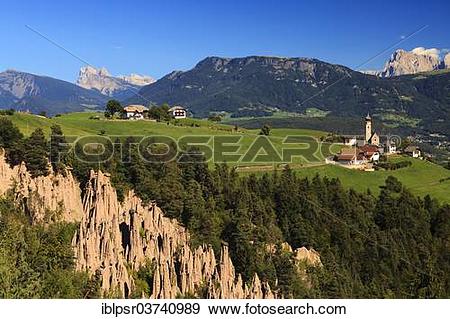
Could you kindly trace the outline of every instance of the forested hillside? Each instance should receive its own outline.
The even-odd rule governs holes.
[[[72,223],[56,223],[49,226],[39,225],[31,225],[28,215],[14,204],[13,199],[8,197],[0,199],[0,298],[90,298],[99,297],[99,283],[93,275],[90,279],[87,273],[75,272],[74,267],[74,255],[71,245],[71,241],[77,225]]]
[[[127,189],[134,189],[145,202],[156,201],[168,217],[175,218],[189,229],[193,243],[208,243],[218,252],[221,241],[227,241],[234,266],[246,281],[255,273],[284,297],[339,298],[445,298],[450,296],[450,205],[443,206],[429,197],[421,198],[415,197],[393,177],[388,177],[379,195],[344,189],[339,180],[319,177],[301,178],[288,168],[278,173],[241,177],[230,167],[221,164],[210,170],[195,150],[189,155],[165,164],[159,156],[157,161],[149,155],[146,162],[139,155],[131,137],[123,143],[125,157],[115,156],[106,160],[90,157],[91,165],[59,145],[65,139],[59,127],[54,126],[49,141],[39,129],[25,139],[9,120],[3,120],[0,132],[0,146],[4,148],[10,164],[24,160],[29,171],[35,176],[48,174],[47,159],[51,158],[55,171],[69,165],[83,186],[91,168],[110,172],[112,181],[122,199]],[[49,227],[29,224],[26,213],[11,205],[11,201],[3,198],[0,219],[0,297],[30,296],[90,297],[95,294],[96,281],[73,271],[69,245],[70,225],[54,224]],[[306,267],[307,281],[300,276],[290,252],[280,249],[284,241],[295,247],[314,248],[320,255],[322,267]],[[11,265],[16,265],[14,278],[10,279]],[[269,248],[274,246],[279,248],[274,255]],[[13,292],[11,287],[21,291]]]

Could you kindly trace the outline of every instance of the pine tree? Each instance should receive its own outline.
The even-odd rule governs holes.
[[[184,191],[182,182],[181,177],[181,172],[177,166],[176,162],[169,162],[165,163],[163,168],[164,174],[160,181],[159,197],[158,199],[159,203],[165,212],[166,216],[180,219],[182,214],[184,197]]]
[[[50,144],[50,162],[55,172],[62,172],[64,168],[67,163],[68,157],[68,148],[66,139],[64,135],[60,126],[58,125],[51,125]]]
[[[44,175],[44,176],[48,174],[48,168],[49,164],[48,159],[48,147],[46,139],[43,131],[41,128],[37,128],[30,136],[25,143],[26,150],[25,148],[24,154],[25,162],[28,170],[33,177]]]
[[[22,139],[23,139],[23,135],[20,131],[18,127],[13,124],[11,120],[5,117],[0,117],[0,147],[6,149],[8,149],[13,145]]]

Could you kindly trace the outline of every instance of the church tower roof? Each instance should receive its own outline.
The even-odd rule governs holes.
[[[371,121],[371,117],[369,112],[368,111],[366,118],[365,119],[369,121],[370,119]]]

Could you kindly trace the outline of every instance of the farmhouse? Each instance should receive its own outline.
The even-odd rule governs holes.
[[[366,157],[365,157],[363,153],[360,153],[358,148],[356,147],[351,147],[353,148],[342,149],[340,153],[335,157],[335,161],[340,164],[343,165],[362,165],[367,163],[368,162]]]
[[[351,146],[357,145],[358,139],[357,141],[357,136],[353,135],[342,135],[342,140],[344,144],[344,145]]]
[[[142,105],[129,105],[125,107],[124,108],[124,114],[125,118],[133,120],[137,120],[144,119],[144,113],[148,111],[148,108]]]
[[[361,147],[358,148],[360,154],[362,154],[368,161],[375,162],[379,160],[380,156],[380,154],[378,146],[374,145],[370,145],[366,144]]]
[[[183,119],[187,117],[187,111],[184,107],[180,106],[174,106],[168,110],[172,117],[176,119]]]
[[[339,154],[335,156],[335,161],[340,164],[345,165],[361,165],[366,164],[370,162],[375,162],[379,161],[380,157],[380,153],[378,147],[374,145],[365,145],[361,147],[353,147],[341,150]]]
[[[414,158],[418,158],[421,157],[421,153],[420,149],[416,146],[410,145],[404,149],[404,153]]]
[[[386,144],[386,150],[385,150],[387,154],[396,154],[397,152],[397,148],[395,143],[393,142],[388,142],[388,144]]]

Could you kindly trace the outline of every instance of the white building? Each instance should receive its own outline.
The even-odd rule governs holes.
[[[421,157],[421,153],[420,149],[416,146],[410,145],[404,149],[404,153],[405,153],[410,156],[414,158],[418,158]]]
[[[391,154],[396,154],[397,152],[396,144],[395,143],[391,143],[386,145],[386,153]]]
[[[178,119],[183,119],[187,117],[187,111],[184,107],[180,106],[175,106],[169,109],[169,113],[171,114],[173,118]]]
[[[344,135],[342,136],[343,140],[343,144],[349,146],[353,146],[357,145],[357,138],[356,136],[348,135]]]
[[[125,118],[133,120],[137,120],[144,119],[144,113],[148,111],[148,108],[142,105],[129,105],[125,107],[124,106]]]

